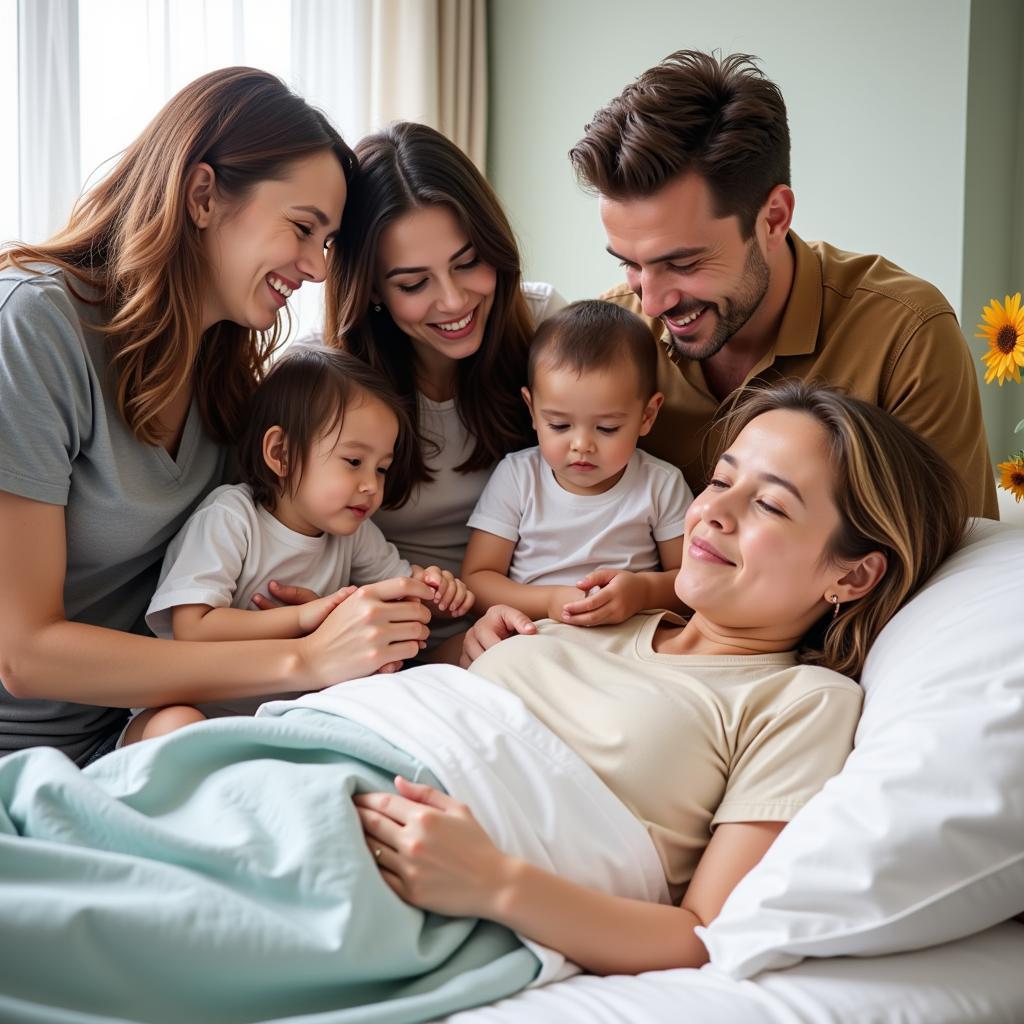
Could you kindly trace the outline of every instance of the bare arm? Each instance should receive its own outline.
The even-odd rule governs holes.
[[[553,618],[561,619],[561,612],[566,603],[582,597],[582,593],[574,587],[519,584],[507,578],[516,542],[479,530],[472,530],[460,574],[466,585],[476,597],[477,611],[483,612],[495,605],[505,605],[518,609],[532,619]]]
[[[197,604],[176,606],[171,611],[172,628],[175,639],[191,641],[221,641],[244,640],[295,639],[306,635],[318,628],[334,608],[355,592],[357,588],[350,585],[322,598],[316,598],[304,604],[271,608],[266,610],[223,607],[218,608]]]
[[[719,826],[704,853],[680,908],[608,895],[585,887],[499,852],[465,806],[432,788],[400,780],[399,794],[368,794],[355,798],[370,847],[383,851],[376,858],[386,882],[408,903],[441,913],[475,915],[495,920],[538,942],[550,947],[597,974],[632,973],[676,967],[700,967],[709,960],[706,949],[693,930],[712,921],[738,882],[759,861],[785,825],[781,822],[730,823]]]
[[[63,700],[117,707],[145,706],[239,698],[277,692],[300,692],[369,674],[385,664],[414,657],[427,633],[428,612],[420,602],[434,593],[425,583],[408,579],[392,580],[362,588],[331,613],[317,631],[298,640],[261,640],[214,643],[184,643],[149,638],[66,620],[62,600],[66,559],[64,508],[0,492],[0,647],[0,678],[14,697]]]

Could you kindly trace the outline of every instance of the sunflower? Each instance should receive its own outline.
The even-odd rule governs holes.
[[[997,464],[1000,475],[999,487],[1012,493],[1017,502],[1024,501],[1024,449],[1013,458],[1008,461]]]
[[[1024,311],[1021,307],[1021,292],[1011,297],[1007,295],[1003,304],[995,299],[983,310],[983,322],[977,325],[980,332],[975,336],[987,339],[989,351],[980,358],[987,366],[985,384],[997,378],[1000,387],[1008,377],[1021,384],[1020,366],[1024,366]]]

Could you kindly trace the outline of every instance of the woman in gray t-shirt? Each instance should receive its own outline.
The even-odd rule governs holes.
[[[113,171],[81,200],[66,228],[43,245],[16,244],[0,254],[0,552],[0,754],[40,744],[58,747],[81,764],[112,747],[131,708],[317,689],[414,655],[426,633],[419,597],[430,597],[429,588],[415,580],[388,581],[354,595],[309,637],[242,643],[177,643],[144,636],[143,617],[168,542],[201,499],[225,479],[229,448],[242,426],[247,401],[278,340],[280,310],[301,283],[325,278],[328,248],[338,229],[356,159],[327,120],[268,73],[230,67],[205,75],[179,92],[126,151]]]

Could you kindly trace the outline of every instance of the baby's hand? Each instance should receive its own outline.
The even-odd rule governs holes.
[[[592,572],[579,582],[578,587],[588,596],[565,605],[561,620],[570,624],[586,626],[621,623],[644,608],[649,596],[646,584],[637,574],[625,570],[599,569]]]
[[[302,635],[306,635],[316,630],[337,606],[342,603],[357,590],[357,586],[347,586],[327,596],[313,600],[301,605],[298,610],[298,623]]]
[[[413,578],[421,579],[435,590],[433,601],[439,613],[448,618],[458,618],[468,613],[475,600],[474,596],[464,583],[448,570],[444,570],[437,566],[430,566],[425,569],[413,565]]]

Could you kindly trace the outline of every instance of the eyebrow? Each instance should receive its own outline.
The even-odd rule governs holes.
[[[339,447],[347,449],[354,449],[360,451],[367,452],[372,454],[374,450],[372,446],[363,442],[352,440],[339,442]],[[394,452],[392,451],[381,456],[385,458],[394,456]]]
[[[420,273],[425,273],[430,269],[427,267],[397,267],[388,271],[384,276],[387,279],[397,275]],[[472,241],[468,242],[449,258],[449,263],[453,262],[458,259],[474,246]]]
[[[646,261],[651,264],[691,259],[704,254],[709,250],[705,245],[698,247],[683,247]],[[605,249],[610,255],[624,263],[635,266],[637,263],[617,253],[610,246]]]
[[[791,482],[775,474],[767,473],[761,473],[758,478],[768,482],[776,484],[783,487],[791,493],[806,507],[806,503],[798,488]],[[738,462],[734,457],[727,453],[721,456],[722,460],[734,468],[738,468]]]
[[[540,411],[543,415],[551,417],[570,417],[571,414],[558,410],[546,408],[541,408]],[[628,413],[624,412],[609,412],[597,414],[596,419],[604,419],[615,418],[619,419],[628,417]]]
[[[327,215],[316,206],[309,206],[304,205],[292,207],[293,209],[309,213],[313,215],[322,226],[329,226],[330,221]]]

